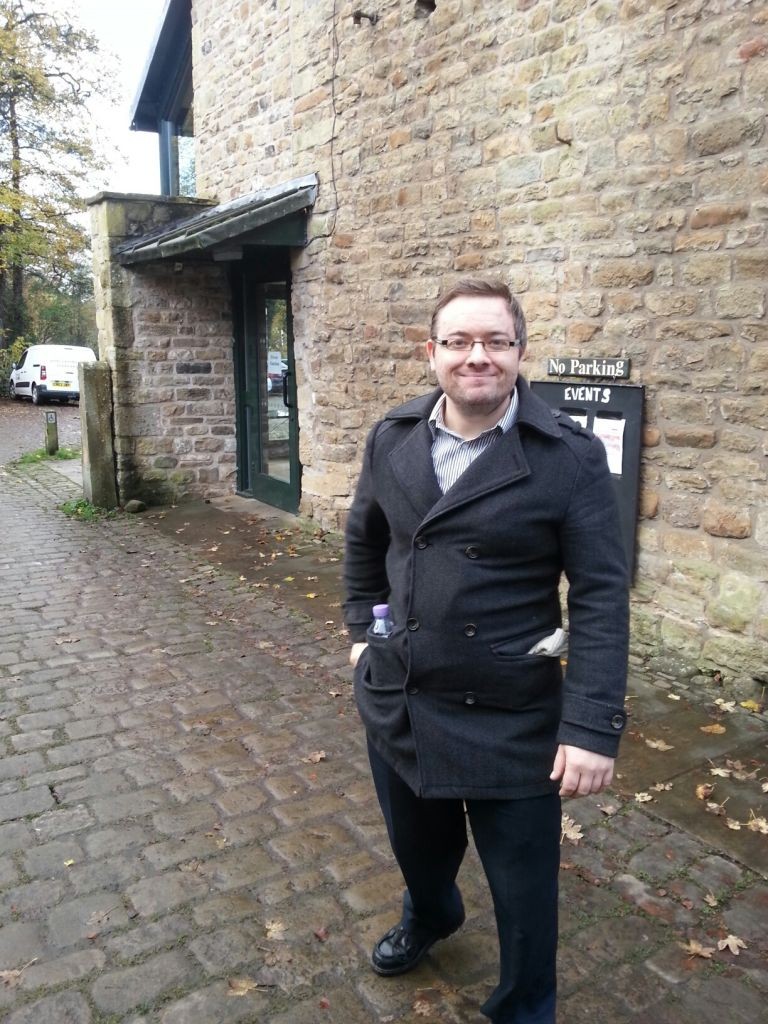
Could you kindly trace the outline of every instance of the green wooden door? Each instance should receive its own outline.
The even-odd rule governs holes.
[[[291,512],[298,511],[300,493],[300,465],[298,455],[298,427],[289,280],[287,273],[270,275],[261,268],[245,266],[238,274],[240,286],[235,288],[235,356],[238,403],[238,492]]]

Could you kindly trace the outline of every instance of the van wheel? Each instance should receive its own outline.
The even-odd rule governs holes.
[[[33,404],[38,406],[43,404],[44,400],[37,387],[33,383],[31,395]]]
[[[12,400],[20,400],[21,396],[20,397],[16,391],[14,383],[10,380],[8,388],[9,396]]]

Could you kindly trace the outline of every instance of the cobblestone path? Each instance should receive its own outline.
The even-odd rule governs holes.
[[[81,524],[65,517],[55,505],[77,493],[70,482],[44,465],[22,468],[0,468],[0,505],[4,554],[0,566],[0,1017],[6,1024],[319,1024],[385,1024],[481,1024],[478,1008],[494,981],[496,950],[492,916],[477,859],[470,854],[459,877],[469,910],[467,925],[405,979],[379,979],[366,966],[370,944],[396,917],[400,889],[367,773],[360,727],[352,704],[344,643],[295,611],[274,605],[267,592],[212,566],[136,517]],[[567,810],[582,826],[584,839],[562,846],[561,1024],[753,1024],[765,1018],[768,887],[757,873],[627,797],[615,796],[611,815],[595,799],[570,803]],[[711,960],[688,955],[679,944],[695,938],[708,948],[730,933],[747,943],[739,956],[717,950]]]

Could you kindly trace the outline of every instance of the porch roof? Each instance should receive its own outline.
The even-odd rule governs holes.
[[[122,243],[114,249],[117,260],[124,265],[169,258],[190,257],[205,259],[238,259],[244,246],[285,246],[300,247],[307,244],[307,215],[317,196],[318,178],[311,174],[268,189],[261,190],[212,207],[176,223]]]

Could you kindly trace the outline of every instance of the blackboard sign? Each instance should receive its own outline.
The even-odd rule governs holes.
[[[605,445],[619,507],[623,540],[629,566],[634,576],[636,557],[636,528],[638,512],[640,467],[643,419],[644,387],[635,385],[588,384],[542,381],[531,381],[531,389],[553,409],[562,411],[597,435]]]

